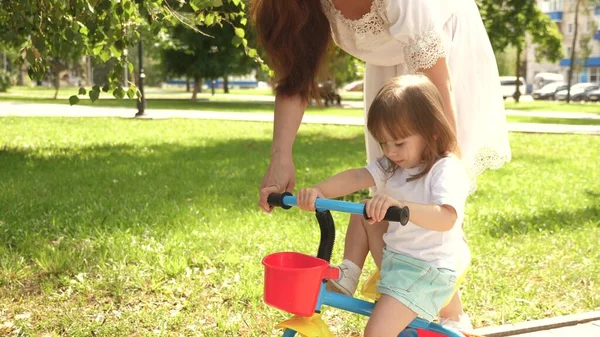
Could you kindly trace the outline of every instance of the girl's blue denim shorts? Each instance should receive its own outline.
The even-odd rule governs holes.
[[[381,269],[381,278],[377,285],[377,292],[388,295],[396,299],[418,314],[422,318],[431,321],[437,316],[442,307],[453,293],[455,288],[457,276],[455,271],[448,269],[436,268],[423,261],[401,254],[390,251],[384,248]]]

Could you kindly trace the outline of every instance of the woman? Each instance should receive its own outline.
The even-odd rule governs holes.
[[[292,147],[308,100],[318,94],[316,75],[331,37],[338,46],[366,63],[364,86],[365,114],[377,92],[389,78],[405,74],[424,73],[441,92],[446,117],[456,132],[462,158],[468,168],[473,191],[475,176],[488,168],[499,168],[511,158],[503,103],[497,67],[493,51],[474,0],[251,0],[251,15],[270,64],[276,74],[274,80],[276,94],[273,139],[270,164],[261,184],[259,206],[266,211],[270,211],[266,198],[270,193],[294,190],[295,170],[292,154]],[[342,274],[357,279],[368,252],[368,236],[381,235],[388,229],[365,226],[353,218],[348,227]],[[440,316],[446,325],[467,330],[470,324],[457,294],[446,308],[442,309]],[[368,162],[382,155],[379,145],[365,129],[367,157]]]

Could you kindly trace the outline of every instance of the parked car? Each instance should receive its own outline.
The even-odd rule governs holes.
[[[542,72],[535,75],[533,81],[533,87],[537,90],[538,90],[550,83],[560,82],[564,82],[564,80],[563,75],[555,73],[546,72]]]
[[[535,100],[554,100],[555,93],[559,91],[567,89],[568,85],[563,82],[553,82],[548,84],[547,84],[541,88],[536,90],[532,92],[532,98]]]
[[[502,95],[505,100],[508,97],[512,97],[516,90],[517,77],[513,76],[501,76],[500,78]],[[527,85],[524,78],[520,76],[519,91],[521,95],[525,95]]]
[[[582,101],[586,99],[586,93],[593,90],[600,88],[600,86],[594,83],[577,83],[571,87],[570,94],[570,100],[575,101]],[[566,100],[567,94],[567,89],[559,91],[555,94],[555,99],[562,101]]]
[[[586,101],[596,102],[600,102],[600,89],[596,89],[594,90],[588,91],[586,94]]]
[[[348,84],[343,87],[343,90],[348,92],[349,91],[355,91],[362,92],[363,90],[363,81],[361,80],[357,81],[355,81]]]

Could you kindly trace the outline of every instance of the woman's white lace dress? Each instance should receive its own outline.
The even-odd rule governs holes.
[[[504,106],[495,56],[474,0],[373,0],[370,12],[357,20],[349,20],[327,0],[321,0],[326,15],[330,22],[334,41],[345,51],[366,62],[366,71],[364,83],[365,116],[375,96],[387,79],[400,75],[413,73],[418,69],[431,68],[440,57],[445,57],[449,67],[457,115],[458,139],[462,156],[470,172],[474,188],[475,176],[489,168],[497,169],[511,158]],[[368,161],[382,154],[379,145],[367,132],[366,137]]]

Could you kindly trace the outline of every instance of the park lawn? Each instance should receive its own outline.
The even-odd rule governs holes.
[[[253,101],[258,103],[272,100],[272,93],[270,89],[231,89],[229,94],[223,94],[222,89],[218,89],[214,96],[206,90],[198,95],[199,102],[194,103],[189,100],[192,95],[183,89],[171,88],[165,89],[150,87],[145,89],[149,108],[160,109],[207,109],[202,103],[229,102],[235,102],[240,103]],[[57,100],[52,99],[54,95],[54,89],[45,87],[11,87],[7,93],[0,93],[0,101],[10,101],[46,103],[68,104],[68,98],[77,93],[78,88],[70,87],[61,88]],[[505,102],[505,107],[512,110],[535,111],[582,112],[600,114],[600,103],[569,103],[550,101],[529,101],[516,103],[509,100]],[[102,93],[100,102],[95,103],[95,105],[104,106],[135,107],[135,101],[124,100],[118,101],[112,98],[110,94]],[[343,101],[362,101],[363,92],[342,92]],[[222,109],[226,106],[209,106],[216,111],[230,111]],[[78,104],[92,104],[85,96],[81,96],[82,101]]]
[[[505,101],[505,109],[529,111],[538,111],[561,112],[593,113],[600,115],[600,103],[595,102],[583,103],[573,102],[568,104],[564,102],[552,101],[532,101],[515,103],[511,101]]]
[[[147,109],[180,110],[212,111],[223,112],[273,113],[274,106],[273,102],[240,100],[233,99],[228,101],[219,99],[217,100],[200,100],[193,102],[187,99],[161,98],[149,98],[147,101]],[[516,123],[539,123],[562,124],[591,125],[600,125],[600,119],[572,119],[508,115],[506,121]],[[308,115],[347,116],[361,117],[364,113],[363,108],[320,107],[312,105],[308,107],[306,113]],[[89,100],[82,100],[78,104],[84,106],[111,107],[126,108],[136,109],[136,101],[127,99],[119,100],[108,98],[104,98],[93,103]],[[0,102],[5,101],[14,101],[44,104],[68,104],[67,99],[35,98],[33,97],[25,98],[17,96],[7,96],[0,95]],[[226,98],[235,96],[222,95]],[[66,109],[73,109],[71,106]]]
[[[273,325],[289,316],[263,304],[261,258],[272,252],[292,250],[315,254],[318,243],[318,228],[310,212],[276,210],[270,217],[256,209],[258,184],[267,165],[272,127],[270,123],[232,122],[175,119],[165,120],[58,118],[9,118],[0,118],[0,243],[0,335],[43,336],[147,336],[151,335],[250,336],[274,336]],[[476,326],[489,326],[600,309],[600,245],[600,169],[596,163],[600,154],[600,137],[579,135],[538,135],[510,133],[514,160],[498,171],[486,172],[478,181],[478,191],[469,198],[466,230],[473,253],[472,266],[462,289],[464,303]],[[295,148],[298,187],[313,184],[337,171],[364,164],[364,139],[361,127],[302,125]],[[366,320],[333,309],[324,313],[335,335],[359,334]],[[337,241],[332,262],[340,263],[348,216],[336,213]],[[374,270],[370,261],[365,269]]]

